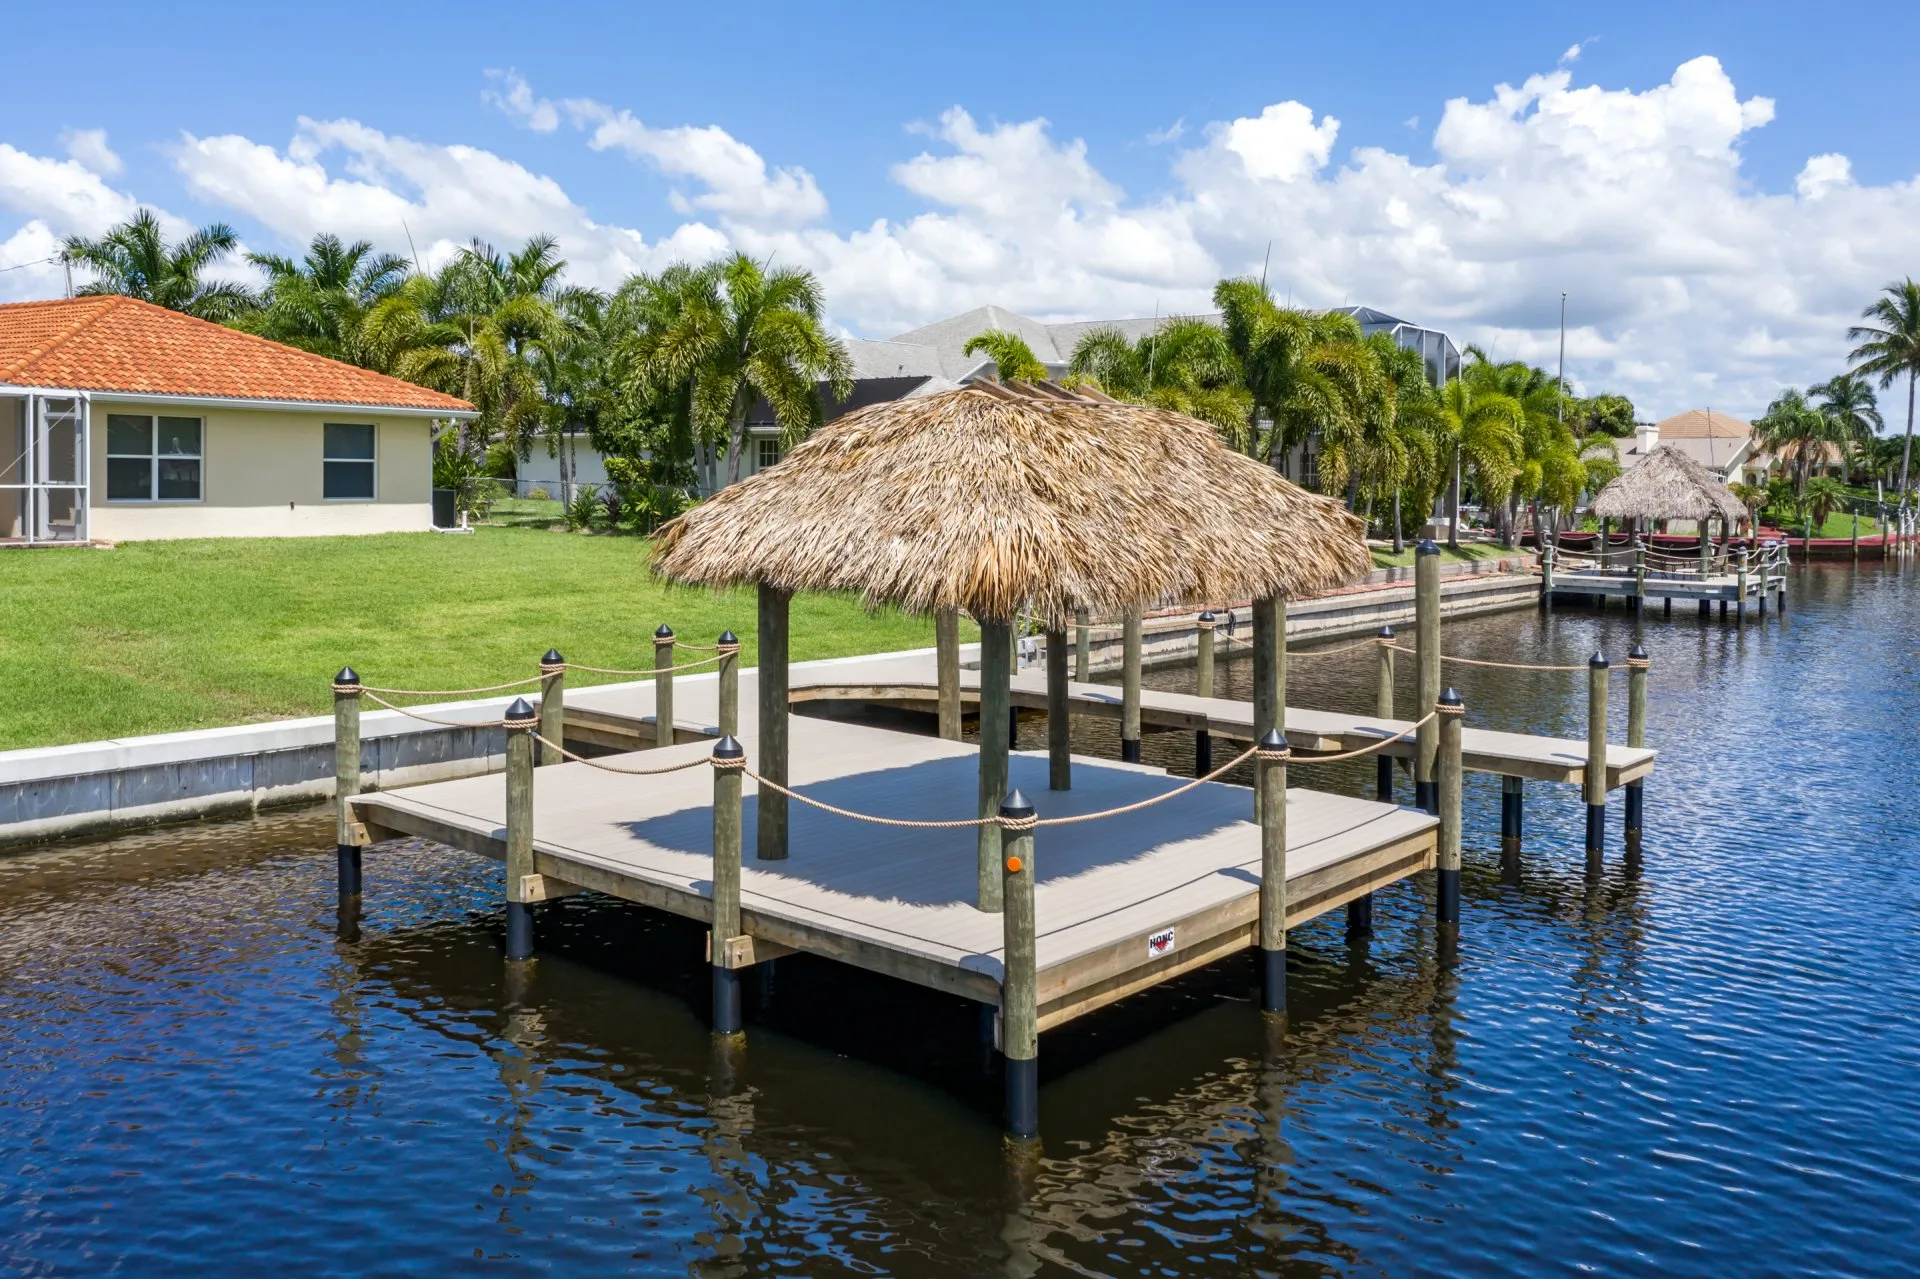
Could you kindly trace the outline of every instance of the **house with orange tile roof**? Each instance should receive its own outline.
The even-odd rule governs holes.
[[[127,297],[94,297],[0,305],[0,544],[78,543],[181,537],[322,535],[426,530],[432,527],[432,455],[435,426],[475,416],[473,405],[451,396]]]

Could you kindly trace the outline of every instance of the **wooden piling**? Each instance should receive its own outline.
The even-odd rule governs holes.
[[[1051,790],[1064,791],[1071,789],[1071,710],[1068,643],[1065,629],[1050,629],[1045,634],[1047,669],[1047,726],[1049,765],[1049,786]]]
[[[1271,729],[1258,740],[1257,765],[1262,862],[1259,894],[1258,953],[1263,1012],[1283,1015],[1287,1010],[1286,975],[1286,778],[1289,749],[1285,738]]]
[[[1439,924],[1450,925],[1459,923],[1463,801],[1462,726],[1464,707],[1458,692],[1448,687],[1435,702],[1437,713],[1436,772],[1437,806],[1440,823],[1438,836],[1436,914]]]
[[[350,801],[361,790],[361,684],[357,674],[350,666],[341,668],[332,682],[335,716],[335,799],[338,902],[343,907],[349,907],[362,895],[362,859],[360,825],[355,819]]]
[[[1635,582],[1634,613],[1638,616],[1644,613],[1647,577],[1647,546],[1644,538],[1636,536],[1633,548],[1633,570]]]
[[[1005,907],[1003,914],[1003,974],[1001,983],[1000,1032],[1005,1072],[1006,1124],[1009,1135],[1024,1139],[1038,1136],[1037,1009],[1037,936],[1034,893],[1034,807],[1017,788],[1005,795],[996,810],[1004,826],[984,826],[981,830],[993,832],[1000,849],[998,870]]]
[[[1550,541],[1541,545],[1541,562],[1542,570],[1540,606],[1543,610],[1550,608],[1554,587],[1554,549]]]
[[[539,720],[534,708],[523,698],[516,698],[504,715],[506,738],[505,761],[505,812],[506,958],[517,961],[530,958],[533,952],[531,905],[525,900],[529,881],[534,874],[532,843],[534,793],[533,784],[534,752],[533,732]]]
[[[758,589],[758,722],[759,774],[782,786],[789,784],[789,621],[791,592],[763,582]],[[756,856],[758,860],[784,860],[789,854],[789,802],[786,796],[763,788],[757,795]]]
[[[935,610],[936,656],[938,699],[938,734],[942,739],[958,741],[962,739],[962,723],[958,611],[944,608]]]
[[[538,711],[539,736],[543,739],[535,753],[538,765],[560,764],[565,759],[559,748],[564,744],[564,694],[566,662],[557,649],[550,648],[539,662],[540,690]]]
[[[1136,605],[1126,609],[1124,621],[1124,647],[1122,689],[1121,758],[1124,762],[1139,762],[1141,757],[1141,715],[1140,706],[1142,655],[1142,610]]]
[[[1075,657],[1074,678],[1076,682],[1087,683],[1090,676],[1090,649],[1091,641],[1090,614],[1086,608],[1075,609]]]
[[[656,630],[653,637],[655,678],[655,747],[673,746],[676,742],[676,723],[674,699],[674,674],[676,638],[670,627],[663,623]]]
[[[1196,620],[1196,695],[1205,698],[1214,697],[1215,675],[1215,615],[1210,611],[1202,611]],[[1195,776],[1204,776],[1212,771],[1212,752],[1210,731],[1204,727],[1195,731]]]
[[[1744,623],[1746,615],[1746,606],[1748,594],[1748,555],[1745,545],[1741,544],[1736,549],[1736,623]]]
[[[718,726],[723,736],[737,736],[739,731],[739,642],[732,630],[726,629],[719,637],[716,644],[718,687]]]
[[[1636,644],[1628,656],[1628,712],[1627,745],[1631,748],[1640,749],[1645,747],[1648,685],[1650,674],[1650,659],[1643,646]],[[1644,805],[1643,780],[1635,780],[1624,785],[1624,842],[1628,853],[1638,853],[1642,840]]]
[[[1502,785],[1502,846],[1504,854],[1517,855],[1522,844],[1524,813],[1524,779],[1516,775],[1503,775],[1501,779]]]
[[[1007,652],[1013,642],[1010,622],[979,619],[981,653],[979,707],[979,816],[986,819],[997,813],[1008,786],[1008,711],[1010,700]],[[989,823],[977,828],[977,907],[991,913],[1002,910],[1001,842],[999,828]]]
[[[1586,835],[1586,851],[1589,870],[1598,871],[1604,851],[1608,698],[1609,662],[1603,653],[1596,651],[1589,660],[1589,707],[1587,743],[1588,747],[1583,789],[1587,808]]]
[[[743,1029],[739,971],[749,957],[745,952],[740,905],[742,869],[742,797],[745,751],[735,738],[727,734],[717,743],[712,756],[714,795],[712,822],[712,864],[711,873],[713,916],[709,937],[709,955],[712,978],[711,1028],[716,1034],[734,1035]]]
[[[1394,717],[1396,690],[1396,661],[1395,634],[1390,626],[1381,626],[1377,638],[1378,660],[1375,715],[1383,719],[1390,719]],[[1394,760],[1382,752],[1376,758],[1376,796],[1383,802],[1392,802],[1394,793]]]
[[[1441,690],[1441,644],[1439,548],[1431,539],[1421,541],[1416,550],[1416,702],[1416,707],[1429,708],[1436,704]],[[1415,777],[1417,805],[1429,813],[1437,812],[1434,763],[1438,744],[1438,723],[1429,720],[1418,729]]]
[[[1859,514],[1856,508],[1852,513],[1851,544],[1851,558],[1854,563],[1858,563],[1860,557],[1859,542]]]

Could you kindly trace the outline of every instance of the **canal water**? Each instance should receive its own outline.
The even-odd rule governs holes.
[[[1620,856],[1617,795],[1604,873],[1585,875],[1578,796],[1567,787],[1529,787],[1526,852],[1517,880],[1500,872],[1496,781],[1468,780],[1464,925],[1452,960],[1439,959],[1424,882],[1380,894],[1372,941],[1350,946],[1333,916],[1294,935],[1291,1024],[1274,1034],[1249,1002],[1251,965],[1227,962],[1044,1039],[1043,1150],[1011,1160],[999,1138],[998,1089],[969,1005],[791,957],[755,992],[743,1051],[715,1050],[706,1032],[699,930],[610,902],[572,898],[543,909],[542,956],[520,980],[504,971],[498,870],[429,846],[369,854],[366,917],[343,933],[334,914],[329,822],[314,812],[156,833],[0,860],[0,1272],[19,1274],[1301,1275],[1836,1275],[1913,1273],[1920,1260],[1920,838],[1916,825],[1920,575],[1871,566],[1795,570],[1790,614],[1741,631],[1686,615],[1645,624],[1654,669],[1649,737],[1661,750],[1641,863]],[[1622,659],[1636,632],[1628,616],[1567,609],[1546,620],[1526,611],[1451,624],[1449,651],[1498,660],[1576,663],[1597,647]],[[1472,723],[1578,737],[1584,720],[1584,676],[1451,667]],[[1294,704],[1370,710],[1374,656],[1366,651],[1291,664]],[[1367,762],[1294,772],[1294,781],[1362,792],[1373,776]],[[1191,737],[1149,737],[1147,758],[1190,772]],[[1111,726],[1091,725],[1083,747],[1111,750]],[[1150,682],[1188,688],[1192,672],[1170,668]],[[1244,665],[1225,664],[1222,691],[1244,684]]]

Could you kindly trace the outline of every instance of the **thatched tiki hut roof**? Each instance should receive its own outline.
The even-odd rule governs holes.
[[[1591,513],[1600,518],[1631,518],[1640,520],[1721,518],[1728,527],[1747,516],[1747,508],[1734,496],[1726,484],[1695,459],[1675,447],[1659,446],[1650,451],[1641,462],[1608,484],[1594,499]]]
[[[1105,613],[1186,602],[1299,596],[1352,582],[1371,567],[1360,521],[1331,499],[1305,492],[1263,464],[1224,447],[1210,426],[1179,414],[1052,390],[969,387],[920,398],[883,403],[849,414],[819,431],[777,466],[734,485],[661,528],[652,569],[668,580],[715,585],[758,583],[789,590],[858,591],[870,605],[892,604],[916,613],[958,607],[981,619],[1010,620],[1027,605],[1056,626],[1081,607]]]

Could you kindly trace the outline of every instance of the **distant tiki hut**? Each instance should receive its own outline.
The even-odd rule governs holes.
[[[1190,602],[1296,597],[1351,583],[1372,567],[1361,521],[1332,499],[1306,492],[1262,463],[1228,449],[1207,424],[1170,412],[1017,383],[1007,388],[972,387],[860,409],[824,427],[775,467],[732,486],[662,527],[656,538],[653,571],[667,580],[714,585],[764,584],[794,590],[859,592],[870,606],[895,605],[915,613],[958,608],[981,620],[1010,621],[1026,606],[1057,627],[1081,608],[1104,613]]]
[[[1668,445],[1653,448],[1642,461],[1604,487],[1591,504],[1592,515],[1607,519],[1633,519],[1645,522],[1669,519],[1704,521],[1717,516],[1728,530],[1748,515],[1746,507],[1719,478],[1687,453]]]

